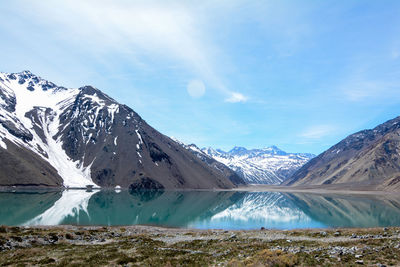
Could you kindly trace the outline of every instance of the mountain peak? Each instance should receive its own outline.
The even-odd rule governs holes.
[[[267,150],[267,151],[271,150],[276,151],[283,151],[281,149],[274,145],[266,147],[264,147],[263,150]]]
[[[27,75],[34,75],[31,71],[27,70],[24,70],[18,73],[16,74]]]
[[[223,151],[219,149],[215,149],[211,147],[209,147],[201,149],[202,151],[208,155],[212,156],[221,155],[219,154],[223,154],[226,152],[223,152]]]
[[[50,89],[59,90],[64,90],[67,88],[57,86],[57,85],[34,74],[31,71],[27,70],[23,70],[23,71],[15,73],[0,73],[3,75],[1,75],[5,80],[10,81],[18,82],[19,85],[23,85],[25,86],[27,90],[32,91],[39,89],[46,91]]]
[[[276,146],[275,145],[271,145],[273,146],[266,147],[261,150],[264,152],[266,152],[271,154],[282,155],[286,155],[287,153]]]
[[[33,80],[37,81],[36,80],[40,81],[41,80],[45,80],[40,77],[32,73],[31,71],[27,70],[23,70],[23,71],[15,73],[11,73],[7,75],[10,76],[16,76],[20,79],[24,79],[27,80],[31,78],[36,78]]]
[[[244,147],[236,146],[230,150],[229,153],[236,153],[245,152],[248,150]]]
[[[105,101],[106,104],[116,104],[117,102],[112,98],[98,89],[90,85],[85,85],[87,86],[80,87],[79,89],[82,95],[86,95],[85,96],[90,98],[96,102],[100,103]]]

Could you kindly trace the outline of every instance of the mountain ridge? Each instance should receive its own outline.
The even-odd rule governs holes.
[[[400,190],[400,148],[400,116],[381,124],[372,129],[364,130],[352,134],[319,155],[306,164],[295,173],[283,184],[292,186],[315,185],[342,185],[351,188],[364,187],[376,190],[392,190],[396,191]]]

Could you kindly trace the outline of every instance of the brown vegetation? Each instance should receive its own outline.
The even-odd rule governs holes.
[[[66,227],[42,227],[38,228],[0,227],[0,266],[30,266],[35,265],[64,266],[224,266],[338,266],[375,265],[379,264],[392,265],[400,265],[400,228],[347,229],[321,230],[302,230],[284,231],[268,230],[238,231],[170,229],[139,226],[123,227]]]

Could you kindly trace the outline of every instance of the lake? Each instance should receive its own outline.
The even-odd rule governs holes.
[[[400,226],[400,197],[331,195],[296,193],[263,192],[259,193],[249,192],[165,191],[152,192],[148,191],[139,192],[119,191],[97,191],[89,192],[82,190],[66,190],[51,192],[0,192],[0,225],[60,225],[64,224],[81,225],[150,225],[171,227],[209,229],[257,229],[261,227],[279,229],[335,227],[371,227]]]

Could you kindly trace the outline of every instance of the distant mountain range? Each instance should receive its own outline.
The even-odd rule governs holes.
[[[232,188],[245,182],[234,171],[211,160],[205,162],[167,136],[162,134],[147,124],[139,115],[126,105],[120,104],[96,88],[89,86],[73,89],[64,88],[37,76],[28,71],[17,73],[0,73],[0,186],[27,186],[82,187],[90,186],[99,187],[118,187],[136,189],[148,188],[163,189],[199,189]]]
[[[204,159],[211,158],[235,171],[246,183],[253,184],[271,184],[276,185],[281,183],[288,178],[303,165],[316,155],[306,153],[287,153],[275,146],[273,146],[261,149],[247,149],[243,147],[235,147],[231,150],[227,152],[219,149],[207,148],[199,149],[195,144],[184,145],[199,157]]]
[[[371,130],[365,130],[351,135],[318,156],[305,153],[287,153],[274,146],[261,149],[247,149],[243,147],[235,147],[227,152],[218,149],[208,148],[201,149],[194,145],[186,145],[162,134],[150,126],[135,112],[127,106],[119,103],[94,87],[89,86],[73,89],[64,88],[37,76],[28,71],[17,73],[0,73],[0,186],[36,186],[81,188],[89,186],[98,187],[116,187],[138,189],[228,189],[245,184],[269,184],[306,187],[328,187],[333,189],[378,190],[400,191],[400,116],[382,124]]]
[[[371,130],[364,130],[351,135],[318,156],[311,160],[284,182],[283,185],[298,186],[321,186],[334,188],[357,189],[382,190],[400,191],[400,116],[382,124]]]

